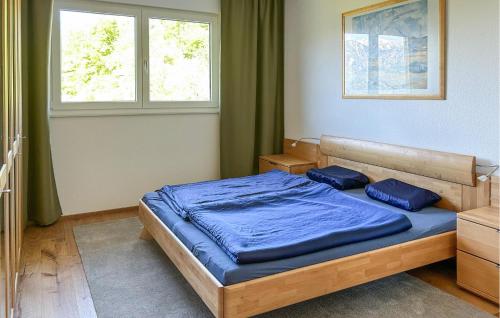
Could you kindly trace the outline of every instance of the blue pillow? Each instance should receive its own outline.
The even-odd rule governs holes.
[[[439,195],[431,191],[408,184],[395,179],[387,179],[382,181],[367,185],[365,189],[366,194],[371,198],[408,211],[418,211],[428,206],[430,206],[438,202],[441,198]]]
[[[350,189],[361,188],[370,182],[369,181],[368,177],[361,173],[357,171],[352,170],[338,166],[331,166],[324,168],[320,169],[316,168],[310,169],[307,173],[307,175],[310,179],[318,182],[327,184],[339,190],[346,190]]]

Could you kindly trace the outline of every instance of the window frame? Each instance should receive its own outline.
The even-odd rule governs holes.
[[[214,13],[199,12],[162,8],[81,0],[56,0],[54,6],[51,51],[50,77],[51,81],[51,94],[50,117],[96,116],[168,114],[173,113],[219,113],[220,43],[219,15]],[[136,100],[130,102],[126,101],[94,102],[62,102],[61,95],[61,52],[60,11],[69,11],[135,17],[135,21],[136,81],[135,86]],[[206,23],[210,25],[210,101],[149,101],[149,94],[149,22],[150,18],[166,19],[181,21]]]
[[[63,110],[67,111],[78,110],[122,109],[137,108],[141,108],[142,96],[142,90],[140,88],[142,84],[141,49],[142,35],[140,31],[141,9],[118,4],[98,3],[83,1],[60,0],[55,2],[54,7],[51,52],[51,81],[52,89],[51,108],[54,110]],[[67,11],[134,17],[135,19],[134,34],[136,62],[135,69],[135,101],[107,101],[85,102],[62,102],[61,95],[61,62],[60,11]]]
[[[144,67],[143,72],[143,90],[144,108],[185,108],[186,106],[196,108],[212,108],[219,104],[218,100],[219,84],[218,80],[219,60],[219,50],[216,48],[219,42],[217,33],[212,31],[217,30],[217,16],[203,13],[186,12],[168,9],[143,9],[142,14],[142,26],[143,42],[142,46],[143,50]],[[195,22],[209,24],[210,42],[210,101],[150,101],[149,72],[149,19],[164,19],[174,21]]]

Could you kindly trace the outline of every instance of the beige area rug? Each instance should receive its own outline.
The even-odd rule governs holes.
[[[144,241],[137,238],[142,227],[137,217],[107,222],[76,226],[74,232],[98,316],[102,318],[118,317],[122,318],[129,317],[154,318],[158,317],[213,317],[208,309],[157,244],[153,241]],[[436,318],[482,318],[493,317],[450,295],[418,279],[406,274],[401,274],[281,309],[262,315],[262,317],[284,317],[297,318],[301,317],[348,318],[411,318],[415,317]]]

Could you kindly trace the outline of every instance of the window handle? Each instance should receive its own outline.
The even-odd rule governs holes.
[[[144,71],[147,72],[148,72],[148,60],[144,60]]]
[[[10,189],[2,189],[1,191],[0,189],[0,193],[3,193],[8,194],[12,192],[12,190]]]

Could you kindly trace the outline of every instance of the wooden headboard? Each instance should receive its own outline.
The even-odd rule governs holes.
[[[490,186],[489,182],[483,182],[476,184],[476,161],[474,156],[469,156],[415,148],[344,138],[329,136],[322,136],[320,144],[320,152],[327,157],[327,165],[337,165],[361,172],[368,176],[371,182],[374,182],[389,178],[395,178],[404,182],[431,190],[439,194],[443,198],[436,206],[459,212],[477,207],[489,205],[489,198]]]

